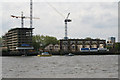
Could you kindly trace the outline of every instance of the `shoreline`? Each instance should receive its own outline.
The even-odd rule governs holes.
[[[120,53],[111,53],[103,52],[105,53],[101,52],[103,53],[98,52],[100,53],[96,52],[88,53],[90,52],[85,52],[79,53],[81,52],[74,52],[76,53],[71,53],[77,56],[78,55],[120,55]],[[5,53],[7,54],[2,53],[2,55],[0,53],[0,56],[22,56],[21,54],[13,54]],[[52,53],[51,51],[52,55],[63,56],[68,55],[68,53],[53,53],[55,52]],[[37,56],[39,54],[35,53],[37,54],[27,54],[27,56]]]

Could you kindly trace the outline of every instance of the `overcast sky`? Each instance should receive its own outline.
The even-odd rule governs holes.
[[[34,35],[38,34],[43,35],[47,35],[57,37],[58,39],[62,39],[64,37],[65,29],[64,29],[65,27],[64,20],[68,13],[70,12],[70,14],[69,18],[72,19],[72,22],[68,23],[68,37],[71,38],[84,38],[88,37],[97,38],[106,39],[111,36],[118,38],[118,3],[116,2],[34,2],[33,5],[33,15],[34,17],[38,17],[40,18],[39,20],[35,19],[33,21]],[[6,2],[2,3],[2,14],[0,14],[0,16],[2,19],[2,35],[10,29],[13,28],[22,26],[21,25],[21,19],[15,19],[10,17],[10,15],[20,16],[21,15],[21,11],[23,11],[25,16],[27,17],[28,16],[29,18],[30,13],[30,9],[29,2]],[[25,27],[29,27],[29,19],[24,19]]]

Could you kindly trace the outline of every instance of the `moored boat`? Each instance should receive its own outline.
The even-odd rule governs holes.
[[[41,54],[36,56],[43,57],[48,57],[53,55],[48,53],[48,52],[44,52]]]

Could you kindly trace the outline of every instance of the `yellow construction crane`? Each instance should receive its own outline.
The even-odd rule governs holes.
[[[30,17],[27,17],[23,15],[23,12],[21,12],[21,16],[17,16],[11,15],[11,17],[16,18],[21,18],[21,26],[23,29],[24,25],[24,19],[30,19]],[[32,17],[32,19],[39,19],[41,18]]]

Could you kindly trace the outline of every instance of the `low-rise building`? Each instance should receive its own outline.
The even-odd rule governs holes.
[[[60,41],[60,50],[62,51],[69,52],[67,51],[72,52],[79,52],[80,50],[80,48],[105,48],[106,46],[106,40],[94,39],[66,39],[68,40],[63,39],[61,40]]]
[[[108,43],[115,43],[115,37],[109,37],[108,39]]]
[[[60,49],[60,45],[58,44],[52,45],[54,44],[50,44],[44,48],[44,51],[52,51],[56,52],[57,50],[57,53]]]
[[[106,47],[113,48],[115,47],[115,37],[109,37],[106,45],[108,46]]]

